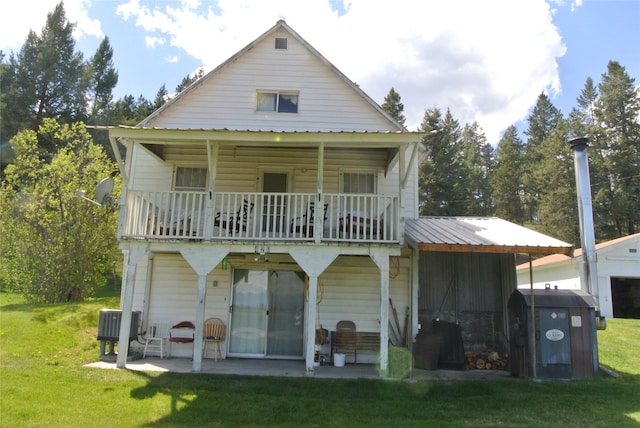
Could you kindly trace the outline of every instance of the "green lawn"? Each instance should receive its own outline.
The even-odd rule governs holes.
[[[0,293],[0,427],[41,427],[238,426],[364,426],[368,427],[441,426],[623,427],[640,425],[640,320],[608,319],[608,330],[598,332],[601,364],[618,372],[621,377],[566,381],[534,381],[526,379],[510,379],[443,383],[370,380],[336,380],[305,378],[270,378],[193,374],[149,373],[85,368],[81,365],[97,360],[99,343],[95,339],[99,308],[117,307],[117,297],[101,297],[89,302],[54,305],[26,305],[19,296]]]

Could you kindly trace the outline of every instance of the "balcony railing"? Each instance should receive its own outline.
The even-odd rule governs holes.
[[[209,198],[209,192],[178,192],[128,191],[121,236],[125,239],[275,241],[336,242],[371,242],[392,243],[399,242],[399,213],[398,196],[361,194],[323,194],[321,203],[317,203],[317,194],[308,193],[216,192]]]

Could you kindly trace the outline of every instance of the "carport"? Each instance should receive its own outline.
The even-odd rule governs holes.
[[[440,338],[438,368],[467,369],[464,353],[488,350],[509,354],[509,344],[508,299],[517,287],[516,264],[516,254],[528,254],[530,261],[533,255],[571,254],[572,245],[496,217],[423,217],[414,220],[407,220],[405,227],[405,236],[407,243],[417,254],[418,263],[417,318],[415,336],[419,336],[420,329],[427,332],[436,325],[447,332],[445,337]]]

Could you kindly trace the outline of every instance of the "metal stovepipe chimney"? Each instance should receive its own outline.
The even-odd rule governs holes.
[[[583,137],[574,139],[569,142],[574,154],[574,161],[579,218],[580,232],[582,251],[582,259],[580,276],[581,278],[581,288],[592,294],[595,299],[597,305],[599,306],[599,293],[597,269],[597,256],[595,248],[595,239],[593,213],[590,179],[587,152],[588,138]]]

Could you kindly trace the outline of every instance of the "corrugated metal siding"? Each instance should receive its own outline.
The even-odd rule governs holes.
[[[346,130],[353,131],[393,130],[393,125],[329,68],[285,31],[281,29],[254,46],[243,55],[219,70],[199,87],[184,96],[146,126],[174,128],[223,128],[243,130],[328,131]],[[268,114],[256,111],[256,90],[290,90],[299,91],[299,110],[297,114]],[[288,50],[275,50],[274,37],[288,37]]]

